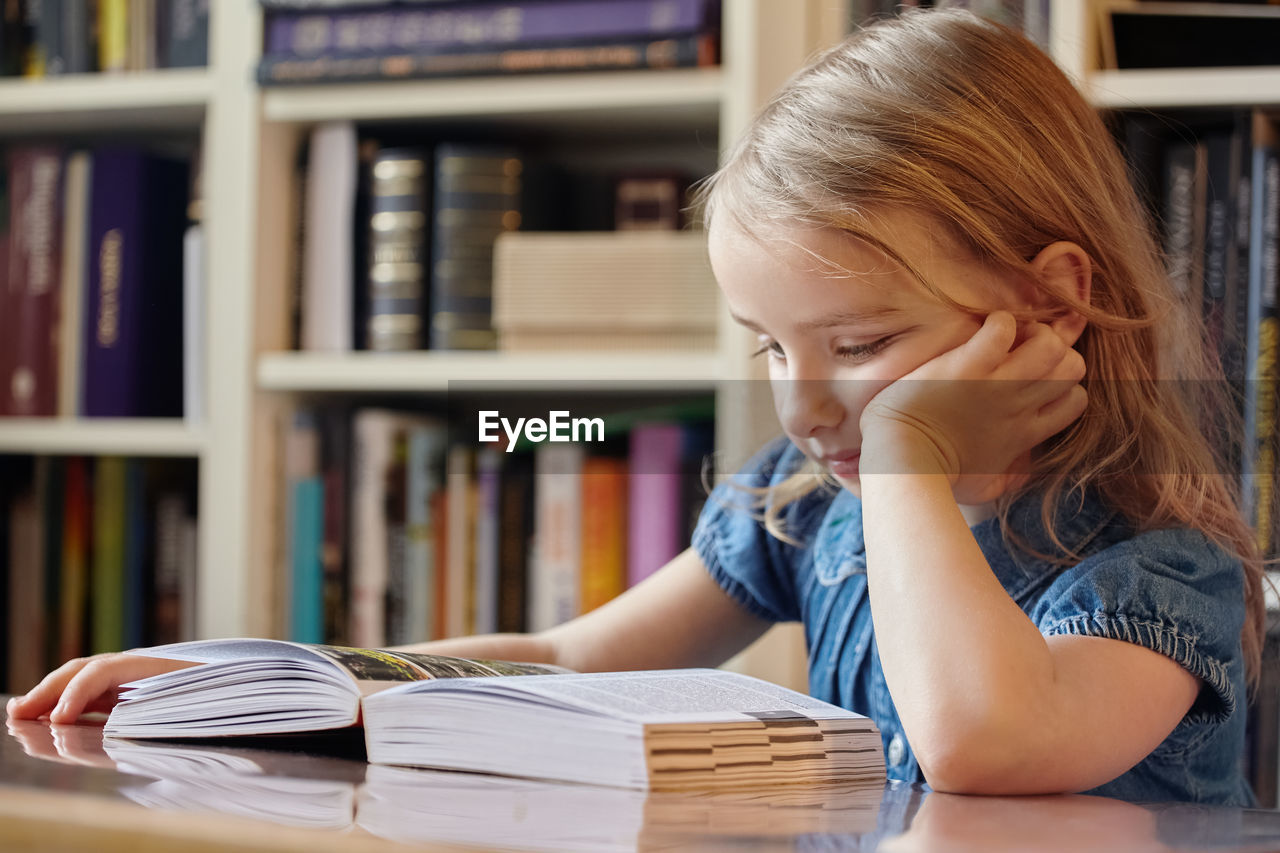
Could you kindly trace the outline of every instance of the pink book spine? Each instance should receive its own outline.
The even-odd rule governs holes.
[[[684,432],[678,424],[639,424],[630,435],[630,484],[628,506],[628,586],[634,586],[660,568],[681,551],[681,497],[680,466]]]

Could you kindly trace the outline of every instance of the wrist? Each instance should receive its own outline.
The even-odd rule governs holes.
[[[934,443],[902,434],[872,437],[864,435],[861,451],[860,476],[888,474],[931,475],[944,476],[950,484],[956,479],[945,453]]]

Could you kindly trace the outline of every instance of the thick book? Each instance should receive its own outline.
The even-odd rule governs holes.
[[[880,733],[869,718],[776,685],[736,673],[702,669],[579,674],[541,665],[463,659],[388,651],[294,644],[278,641],[229,639],[150,648],[145,654],[206,664],[130,683],[103,729],[107,736],[135,738],[209,737],[316,732],[362,725],[369,762],[655,790],[757,787],[796,783],[883,782],[885,772]]]
[[[429,283],[430,321],[428,340],[430,349],[494,349],[496,340],[492,324],[493,244],[500,234],[521,227],[522,176],[524,168],[522,152],[513,148],[471,143],[442,143],[435,149]]]
[[[323,83],[345,83],[399,79],[449,78],[482,75],[710,67],[719,64],[719,39],[717,33],[705,32],[658,38],[611,40],[603,42],[474,48],[438,52],[324,56],[311,58],[265,56],[258,65],[258,82],[265,86]]]
[[[7,156],[10,238],[8,269],[0,272],[5,292],[0,298],[0,414],[31,417],[57,415],[59,355],[56,331],[60,300],[63,224],[63,152],[49,146],[25,146],[11,149]]]
[[[267,11],[264,22],[264,56],[310,58],[337,55],[424,52],[471,46],[533,45],[542,42],[667,36],[718,28],[719,0],[508,0],[504,2],[474,2],[437,10],[407,7],[339,12]]]
[[[85,302],[83,412],[85,416],[127,417],[181,417],[183,408],[183,248],[188,190],[188,164],[131,148],[113,148],[94,151],[90,193],[88,294]]]

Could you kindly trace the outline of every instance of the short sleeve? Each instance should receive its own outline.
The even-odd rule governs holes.
[[[761,519],[761,510],[753,505],[759,498],[758,489],[778,485],[797,470],[805,459],[790,441],[783,438],[770,443],[758,453],[738,472],[717,485],[703,507],[692,538],[693,547],[715,581],[736,601],[753,614],[772,621],[793,621],[799,618],[795,583],[788,552],[794,550],[768,533]]]
[[[1166,655],[1179,663],[1206,685],[1187,721],[1223,722],[1236,710],[1242,665],[1240,637],[1244,619],[1242,564],[1195,530],[1172,529],[1147,532],[1098,551],[1056,578],[1030,615],[1045,636],[1069,634],[1110,638],[1134,643]]]

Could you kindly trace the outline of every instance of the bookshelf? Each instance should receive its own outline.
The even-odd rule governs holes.
[[[131,130],[194,129],[200,126],[214,91],[215,75],[204,69],[165,69],[124,74],[82,74],[36,80],[7,78],[0,80],[0,134],[7,136],[41,133],[74,133],[126,128]]]

